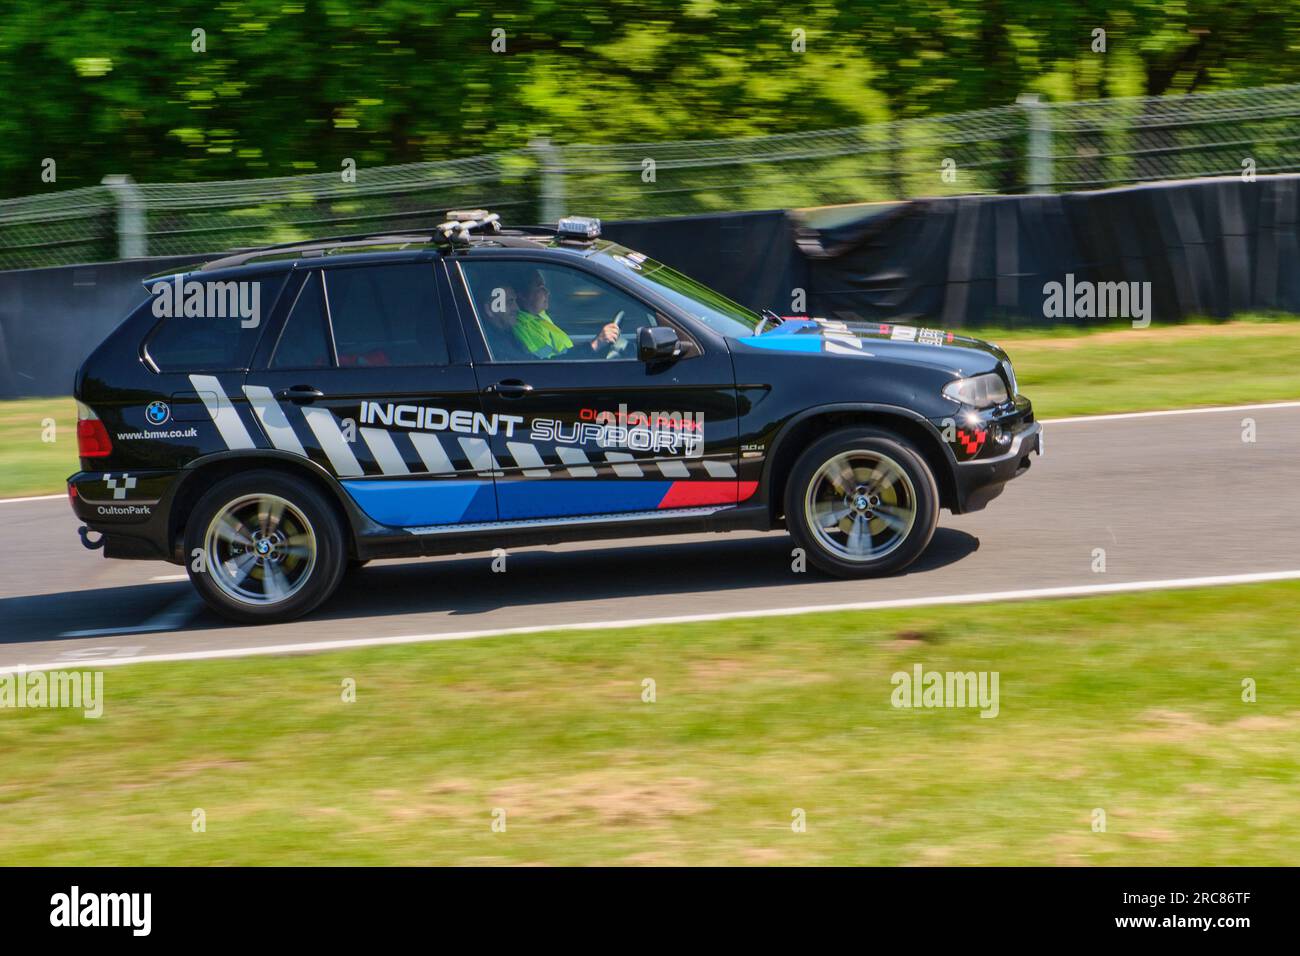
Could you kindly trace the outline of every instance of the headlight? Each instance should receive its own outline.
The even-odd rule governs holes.
[[[1009,383],[1011,396],[1013,397],[1019,394],[1017,382],[1012,364],[1008,359],[1001,362],[1001,366],[1005,374],[1006,380]]]
[[[943,396],[955,402],[977,408],[988,408],[1004,403],[1009,399],[1006,387],[1001,377],[996,373],[986,373],[974,377],[955,380],[944,387],[942,391]]]

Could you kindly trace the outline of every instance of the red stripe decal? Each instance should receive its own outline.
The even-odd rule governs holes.
[[[757,490],[758,482],[754,481],[737,482],[733,480],[719,481],[703,481],[684,480],[674,481],[658,506],[661,509],[685,508],[715,504],[733,504],[753,496]]]

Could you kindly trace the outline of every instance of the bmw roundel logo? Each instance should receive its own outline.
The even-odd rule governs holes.
[[[170,418],[170,409],[167,403],[160,401],[154,401],[147,406],[145,414],[149,425],[160,426],[167,423]]]

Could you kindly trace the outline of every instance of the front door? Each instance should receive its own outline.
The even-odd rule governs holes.
[[[461,262],[463,309],[472,316],[467,331],[485,359],[478,368],[485,413],[501,425],[491,439],[499,518],[503,520],[565,518],[736,505],[742,494],[737,476],[738,436],[735,387],[730,356],[723,351],[703,351],[692,341],[689,357],[652,366],[637,360],[636,329],[669,321],[649,305],[587,270],[560,264],[495,258]],[[611,349],[601,338],[603,328],[616,323],[620,349]]]

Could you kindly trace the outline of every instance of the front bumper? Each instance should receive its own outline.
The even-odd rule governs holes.
[[[1002,492],[1006,483],[1030,469],[1032,454],[1043,454],[1042,427],[1041,422],[1033,421],[1013,434],[1008,450],[997,456],[956,463],[954,474],[959,505],[961,513],[981,510]]]

